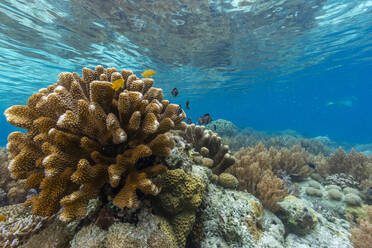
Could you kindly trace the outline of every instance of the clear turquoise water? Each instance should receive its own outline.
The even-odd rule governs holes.
[[[232,121],[239,126],[271,131],[293,129],[309,137],[323,135],[335,140],[353,143],[372,143],[372,1],[342,0],[320,1],[291,0],[283,1],[252,0],[248,1],[230,0],[201,0],[197,1],[155,0],[124,1],[114,0],[2,0],[0,4],[0,113],[13,104],[24,104],[32,93],[55,82],[59,73],[63,71],[76,71],[80,73],[83,67],[93,67],[98,64],[133,70],[138,75],[148,68],[158,71],[154,77],[157,87],[164,88],[165,97],[184,106],[186,99],[190,99],[190,109],[186,112],[195,122],[200,115],[210,113],[213,119],[223,118]],[[5,116],[0,116],[0,145],[5,145],[7,134],[15,129],[6,123]],[[175,99],[169,93],[175,86],[181,92]]]

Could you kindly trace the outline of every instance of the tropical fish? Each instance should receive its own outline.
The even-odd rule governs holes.
[[[7,221],[7,217],[4,215],[0,215],[0,222],[4,222]]]
[[[176,97],[177,96],[179,92],[178,92],[177,88],[174,88],[171,92],[172,96]]]
[[[146,78],[149,77],[151,77],[156,74],[156,71],[151,69],[144,71],[141,75]]]
[[[192,124],[192,122],[191,118],[188,118],[186,121],[187,124]]]
[[[199,125],[206,124],[210,123],[212,120],[212,119],[209,113],[205,114],[204,115],[199,117],[198,122]]]
[[[120,90],[119,89],[124,87],[124,79],[120,79],[122,78],[118,79],[113,82],[112,83],[112,88],[116,91]]]
[[[188,99],[186,102],[186,109],[191,109],[189,107],[189,103],[190,103]]]
[[[351,107],[357,102],[358,98],[354,96],[350,96],[352,97],[349,97],[341,99],[335,101],[331,101],[327,102],[326,106],[332,106],[347,107]]]
[[[180,104],[177,108],[175,113],[177,114],[175,115],[180,115],[182,112],[183,111],[181,106]]]
[[[317,170],[317,168],[313,163],[309,162],[306,164],[311,168],[315,170]]]
[[[216,131],[217,127],[214,123],[213,128],[214,126],[214,131]]]

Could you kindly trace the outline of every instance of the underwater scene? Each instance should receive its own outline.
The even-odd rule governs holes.
[[[372,0],[60,0],[0,0],[0,248],[341,248],[370,248],[372,243]]]

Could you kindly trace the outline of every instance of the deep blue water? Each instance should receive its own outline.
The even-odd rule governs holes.
[[[75,71],[79,73],[84,66],[93,68],[98,64],[111,67],[131,69],[138,75],[147,69],[156,69],[155,87],[163,88],[166,97],[177,103],[184,105],[186,99],[190,99],[190,109],[187,113],[195,122],[200,115],[210,113],[213,119],[223,118],[231,121],[240,127],[252,127],[258,130],[276,131],[292,129],[308,137],[327,136],[334,140],[352,143],[372,143],[372,1],[336,0],[239,1],[207,0],[194,1],[166,0],[153,1],[45,0],[2,0],[0,4],[0,113],[13,104],[24,104],[32,93],[56,81],[59,73],[63,71]],[[7,123],[3,114],[0,118],[0,145],[6,145],[7,134],[16,129]],[[174,99],[169,92],[176,86],[181,93]]]

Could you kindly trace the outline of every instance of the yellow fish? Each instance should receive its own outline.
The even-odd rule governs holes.
[[[120,90],[119,89],[124,87],[124,80],[122,79],[118,79],[113,82],[112,83],[112,88],[116,91]]]
[[[4,215],[0,215],[0,222],[4,222],[7,221],[7,217]]]
[[[156,71],[151,69],[144,71],[141,75],[146,78],[149,77],[153,77],[151,76],[155,75]]]

